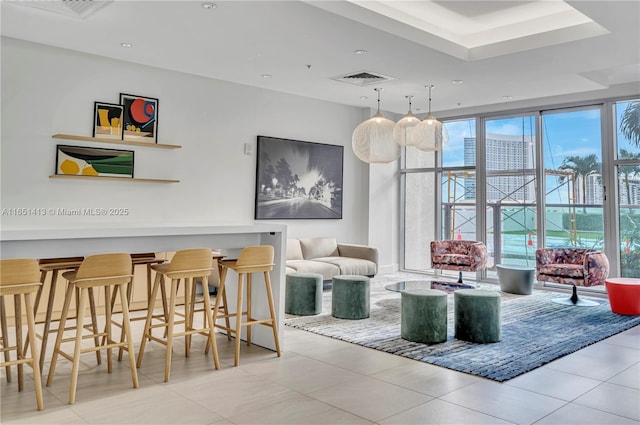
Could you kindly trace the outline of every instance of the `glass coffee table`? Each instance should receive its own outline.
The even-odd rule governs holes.
[[[384,289],[391,291],[398,292],[402,292],[406,290],[421,289],[435,289],[442,290],[448,293],[452,293],[456,290],[463,289],[475,289],[476,286],[468,284],[447,281],[425,280],[423,281],[402,281],[386,285]]]

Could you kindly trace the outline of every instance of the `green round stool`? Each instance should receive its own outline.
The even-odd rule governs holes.
[[[406,290],[401,293],[401,337],[410,341],[424,343],[440,343],[447,340],[447,293],[441,290],[423,289],[415,289],[413,290]]]
[[[462,289],[454,292],[455,330],[455,338],[467,341],[479,343],[489,343],[501,341],[501,297],[499,292],[475,289]]]
[[[286,274],[285,305],[285,313],[296,315],[313,315],[321,313],[322,309],[322,300],[323,278],[322,274],[312,273],[293,272]]]
[[[332,316],[338,318],[355,320],[368,318],[370,313],[370,280],[367,276],[353,275],[338,275],[333,277],[332,292]]]

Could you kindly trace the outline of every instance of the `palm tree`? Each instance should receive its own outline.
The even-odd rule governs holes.
[[[580,180],[582,196],[583,212],[586,213],[586,193],[586,177],[593,174],[600,174],[601,164],[595,154],[591,154],[586,156],[570,156],[565,158],[559,168],[565,171],[571,171],[576,176],[580,177]],[[574,192],[575,194],[575,187]]]
[[[629,180],[629,175],[636,175],[640,174],[640,166],[636,165],[619,165],[619,171],[624,177],[627,199],[627,205],[631,205],[631,194]],[[621,149],[617,158],[622,160],[627,159],[633,159],[635,160],[640,159],[640,153],[632,152],[625,150],[626,149]]]
[[[640,102],[630,102],[623,113],[620,122],[620,130],[624,136],[637,146],[640,147]]]

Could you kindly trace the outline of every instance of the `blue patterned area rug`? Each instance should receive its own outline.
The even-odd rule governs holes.
[[[448,295],[448,339],[445,343],[428,345],[403,340],[400,335],[400,293],[385,290],[383,285],[404,280],[425,280],[425,276],[400,273],[378,276],[371,281],[371,303],[370,318],[361,320],[348,320],[333,318],[331,314],[331,291],[323,292],[323,312],[314,316],[286,316],[285,325],[357,344],[389,353],[502,382],[513,378],[580,349],[640,324],[640,316],[625,316],[612,313],[607,299],[590,298],[601,303],[594,307],[579,307],[559,305],[550,300],[563,295],[534,289],[533,295],[524,296],[502,293],[502,341],[490,344],[477,344],[454,339],[453,295]],[[500,290],[496,285],[483,284],[483,289]]]

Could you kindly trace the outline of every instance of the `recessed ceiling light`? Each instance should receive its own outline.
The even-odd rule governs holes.
[[[270,78],[273,76],[270,74],[262,74],[262,77],[265,78]]]
[[[367,50],[359,49],[357,50],[356,50],[353,52],[357,55],[362,55],[367,54]]]
[[[209,3],[203,3],[202,6],[205,9],[216,9],[217,7],[218,6],[214,3],[207,2]]]
[[[507,99],[511,99],[514,97],[510,95],[505,95],[501,97],[503,98],[501,99],[509,100]]]
[[[123,42],[119,45],[121,45],[121,47],[126,48],[130,48],[134,46],[130,43]]]
[[[360,96],[360,99],[363,100],[367,100],[368,98],[368,96]]]
[[[463,84],[464,81],[460,79],[455,79],[457,80],[452,80],[451,83],[455,85],[462,84]]]

